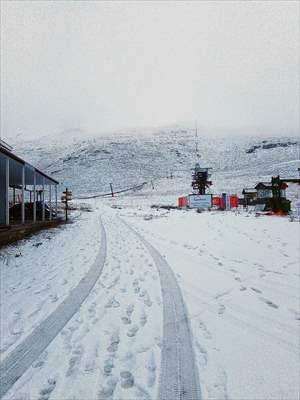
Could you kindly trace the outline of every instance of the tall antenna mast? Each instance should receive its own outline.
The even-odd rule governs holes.
[[[198,145],[198,135],[197,124],[197,120],[195,123],[195,147],[196,157],[199,158]]]

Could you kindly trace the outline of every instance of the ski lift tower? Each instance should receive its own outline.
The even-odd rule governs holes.
[[[194,170],[192,177],[193,178],[192,182],[192,186],[195,191],[197,191],[198,194],[203,195],[205,194],[206,190],[207,189],[212,185],[212,181],[208,180],[211,176],[210,172],[209,174],[210,167],[200,167],[200,163],[199,165],[198,161],[195,165]]]

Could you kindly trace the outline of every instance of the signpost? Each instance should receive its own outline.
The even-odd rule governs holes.
[[[64,204],[65,202],[65,208],[66,222],[68,219],[68,202],[72,200],[72,191],[69,191],[67,187],[66,189],[61,197],[61,200]]]

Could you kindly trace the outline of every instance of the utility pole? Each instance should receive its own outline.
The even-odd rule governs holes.
[[[114,195],[112,183],[110,183],[111,194],[113,198],[114,196]]]

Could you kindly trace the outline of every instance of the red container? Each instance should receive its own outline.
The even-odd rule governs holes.
[[[213,199],[213,205],[220,207],[221,199],[221,197],[218,197],[214,196]]]
[[[179,197],[178,200],[178,206],[181,208],[187,207],[187,197],[185,196],[181,197]]]
[[[218,196],[214,196],[213,199],[213,205],[217,206],[218,208],[223,210],[224,209],[225,209],[224,199],[222,197]]]
[[[230,198],[230,208],[238,208],[238,199],[237,195],[231,195]]]

